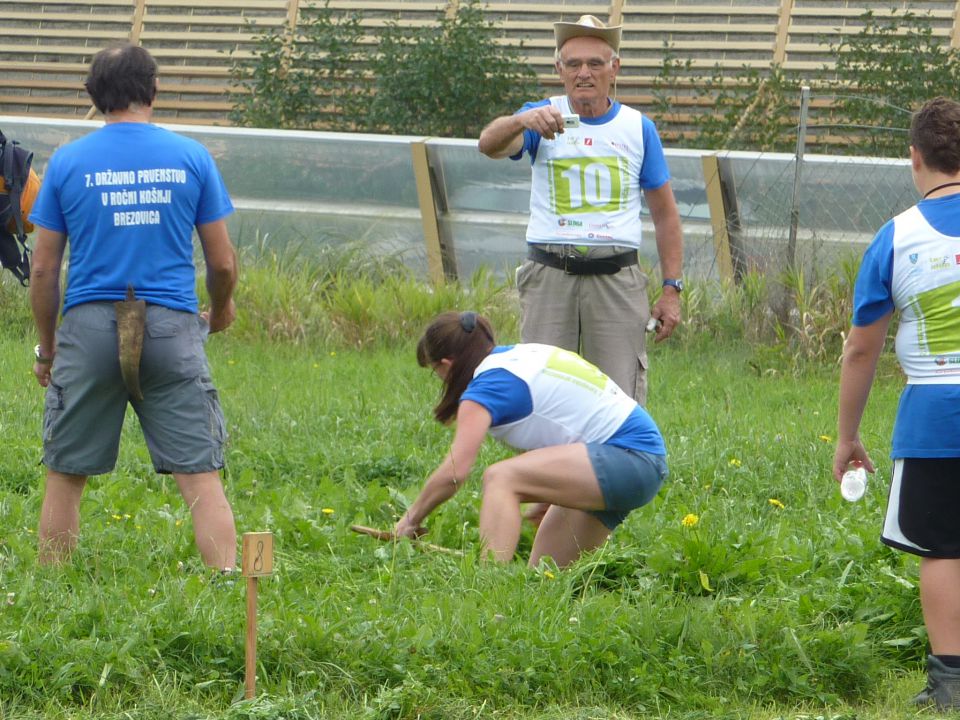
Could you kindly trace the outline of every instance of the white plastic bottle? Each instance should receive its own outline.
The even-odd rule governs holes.
[[[867,473],[864,467],[859,466],[846,471],[842,477],[840,485],[841,496],[846,500],[852,502],[860,500],[865,493],[867,482]]]

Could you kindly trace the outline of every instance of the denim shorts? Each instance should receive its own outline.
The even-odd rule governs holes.
[[[115,313],[113,302],[93,302],[70,308],[57,331],[57,349],[45,398],[43,434],[44,453],[43,462],[52,471],[85,476],[110,472],[116,463],[127,404],[131,404],[137,415],[156,471],[162,473],[201,473],[223,468],[225,425],[216,389],[212,382],[204,348],[208,326],[198,315],[147,304],[139,382],[145,399],[137,402],[129,396],[120,371]]]
[[[648,503],[655,497],[668,473],[665,456],[598,443],[587,443],[586,447],[590,461],[598,480],[605,503],[605,511],[589,511],[608,528],[612,530],[622,523],[631,511]]]

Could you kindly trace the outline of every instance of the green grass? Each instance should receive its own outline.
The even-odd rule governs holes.
[[[44,473],[39,465],[42,393],[30,374],[31,333],[14,321],[0,329],[0,525],[0,718],[436,718],[559,719],[708,718],[865,720],[933,716],[905,705],[920,686],[925,639],[917,596],[915,560],[878,543],[886,483],[875,477],[863,502],[847,505],[830,477],[836,410],[836,338],[826,329],[761,343],[730,332],[730,288],[718,309],[688,307],[689,326],[678,338],[653,348],[649,409],[665,431],[672,474],[655,502],[632,514],[607,545],[565,571],[478,563],[479,478],[429,519],[429,541],[465,551],[462,559],[351,534],[350,523],[389,527],[446,450],[451,433],[430,418],[440,385],[432,374],[416,366],[412,342],[439,302],[481,308],[499,317],[505,342],[516,339],[510,291],[488,280],[428,292],[412,283],[352,282],[333,272],[290,325],[308,329],[279,338],[255,318],[269,312],[274,290],[251,269],[236,331],[211,338],[209,352],[230,428],[227,485],[240,531],[271,530],[276,540],[275,574],[259,583],[258,699],[243,702],[245,586],[212,583],[193,549],[188,514],[171,480],[154,476],[134,418],[128,417],[117,471],[92,480],[83,499],[81,548],[66,569],[36,566],[36,524]],[[891,425],[901,381],[892,361],[881,367],[862,433],[884,476]],[[508,454],[490,440],[481,453],[481,467]],[[296,270],[288,281],[303,298],[307,287]],[[520,551],[532,542],[527,528]]]

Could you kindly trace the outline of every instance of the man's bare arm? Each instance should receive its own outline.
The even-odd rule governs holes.
[[[663,278],[682,278],[683,248],[682,226],[678,210],[670,183],[668,182],[657,189],[643,191],[654,224],[656,245]],[[651,316],[660,320],[660,326],[655,338],[655,342],[661,342],[670,336],[681,321],[681,305],[678,291],[668,286],[663,288],[660,298],[652,310]]]
[[[523,131],[529,128],[547,139],[554,139],[556,135],[563,132],[563,118],[559,110],[550,105],[542,105],[517,114],[498,117],[486,126],[481,133],[477,146],[480,152],[492,158],[497,159],[516,155],[523,148]]]
[[[206,265],[206,285],[211,305],[208,318],[211,334],[226,329],[235,319],[236,311],[233,299],[233,292],[237,284],[238,274],[236,252],[230,240],[225,221],[221,220],[197,226],[198,233],[203,251]]]
[[[60,273],[66,245],[66,234],[39,227],[33,252],[30,280],[30,303],[38,335],[41,357],[52,358],[55,352],[55,333],[60,304]],[[50,383],[50,363],[36,363],[33,368],[39,383],[45,387]]]

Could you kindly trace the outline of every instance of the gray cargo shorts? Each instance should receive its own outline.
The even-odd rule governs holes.
[[[224,465],[225,423],[204,350],[208,329],[206,322],[195,314],[148,304],[140,369],[140,384],[145,399],[136,402],[128,394],[120,372],[114,305],[110,302],[93,302],[70,308],[57,331],[57,343],[51,382],[46,391],[43,424],[44,465],[57,472],[84,476],[108,473],[115,467],[127,403],[131,404],[137,414],[156,472],[192,474],[217,470]]]

